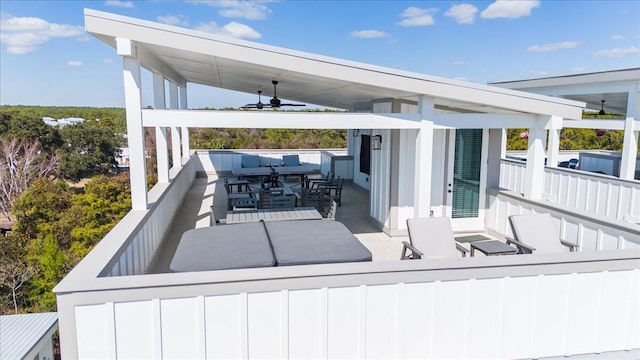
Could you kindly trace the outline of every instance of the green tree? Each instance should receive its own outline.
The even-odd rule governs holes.
[[[113,171],[116,165],[115,155],[122,142],[120,138],[114,135],[110,130],[96,126],[93,121],[70,126],[66,126],[60,130],[60,135],[64,142],[64,146],[61,149],[61,157],[62,161],[61,174],[65,177],[77,181],[83,177],[95,174],[105,174]]]
[[[60,223],[60,228],[71,229],[70,233],[72,240],[69,253],[70,258],[74,264],[83,258],[115,225],[131,208],[131,203],[129,179],[126,173],[110,177],[100,175],[93,178],[86,184],[84,193],[74,195],[71,206]]]
[[[20,196],[13,209],[16,219],[11,239],[26,244],[26,252],[23,261],[33,267],[37,274],[29,283],[29,301],[34,311],[50,311],[55,310],[55,297],[51,290],[70,269],[71,264],[64,252],[64,246],[68,245],[69,236],[59,232],[57,225],[71,204],[72,193],[64,182],[42,178],[33,182],[29,188]]]

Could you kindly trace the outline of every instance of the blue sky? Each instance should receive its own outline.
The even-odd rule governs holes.
[[[640,1],[573,1],[565,0],[527,1],[271,1],[159,1],[34,1],[0,0],[0,105],[110,106],[124,107],[121,61],[112,48],[83,31],[83,7],[230,36],[281,47],[432,75],[481,83],[635,67],[640,67]],[[189,108],[236,106],[255,101],[253,94],[228,93],[189,85]],[[143,100],[144,106],[153,103],[148,95]]]

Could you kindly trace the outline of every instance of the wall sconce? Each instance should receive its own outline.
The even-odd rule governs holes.
[[[353,129],[352,134],[353,137],[358,137],[360,134],[360,130],[358,129]]]
[[[382,137],[381,135],[376,135],[372,137],[372,150],[379,150],[381,149]]]

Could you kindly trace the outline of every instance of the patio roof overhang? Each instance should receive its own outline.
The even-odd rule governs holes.
[[[570,119],[580,119],[584,103],[467,82],[447,79],[338,59],[214,35],[207,33],[91,10],[85,8],[85,25],[85,30],[115,48],[117,38],[131,40],[136,48],[138,61],[141,66],[179,84],[193,83],[254,94],[258,90],[262,90],[265,96],[273,96],[271,80],[279,80],[278,96],[284,99],[359,112],[370,112],[374,102],[383,99],[397,99],[416,103],[421,96],[432,97],[436,108],[448,112],[467,113],[554,115]]]
[[[511,89],[550,95],[578,101],[585,102],[588,109],[597,110],[601,108],[601,101],[605,99],[604,108],[607,113],[634,115],[629,113],[629,94],[639,91],[640,73],[640,68],[623,69],[540,78],[489,83],[494,86]]]

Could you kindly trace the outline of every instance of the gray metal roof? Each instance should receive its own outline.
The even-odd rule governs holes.
[[[0,316],[0,359],[21,359],[28,354],[47,333],[53,328],[58,326],[58,315],[55,311],[54,312],[40,313],[9,315],[4,315]]]

